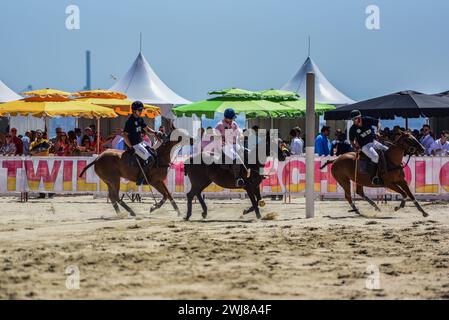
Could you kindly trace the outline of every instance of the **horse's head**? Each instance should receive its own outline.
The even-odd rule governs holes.
[[[425,152],[425,148],[424,147],[410,132],[404,131],[399,130],[395,138],[394,137],[395,143],[395,144],[402,148],[403,148],[405,155],[419,155],[424,153]]]

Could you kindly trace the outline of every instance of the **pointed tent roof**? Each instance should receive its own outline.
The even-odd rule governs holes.
[[[316,84],[315,90],[316,94],[316,102],[325,104],[340,105],[344,105],[354,103],[354,101],[342,93],[331,84],[320,70],[311,57],[309,56],[299,70],[290,81],[283,86],[282,90],[297,92],[302,98],[306,98],[306,78],[308,72],[315,72]]]
[[[8,87],[0,80],[0,103],[3,103],[18,100],[24,98],[22,97],[13,91]]]
[[[130,100],[139,100],[145,103],[160,105],[179,105],[191,103],[191,102],[181,97],[171,90],[155,73],[141,52],[140,52],[130,69],[125,76],[115,83],[109,90],[125,93]]]

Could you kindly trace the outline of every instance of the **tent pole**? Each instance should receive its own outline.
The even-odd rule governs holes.
[[[101,118],[97,117],[97,153],[99,156],[100,152],[100,119]]]
[[[408,117],[406,117],[405,120],[405,125],[407,131],[409,127],[408,122]]]

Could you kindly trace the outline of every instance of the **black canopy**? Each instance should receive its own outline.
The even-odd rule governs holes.
[[[395,93],[347,105],[325,113],[325,120],[342,120],[349,119],[349,115],[352,110],[356,109],[361,111],[362,115],[367,115],[382,119],[394,119],[396,116],[406,118],[413,118],[449,115],[449,96],[439,95],[430,95],[414,91],[403,91]]]

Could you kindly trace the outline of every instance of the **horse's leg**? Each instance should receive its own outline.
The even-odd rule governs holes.
[[[152,186],[160,193],[162,194],[163,198],[157,203],[150,208],[150,213],[158,209],[166,202],[167,198],[167,194],[166,190],[163,185],[163,182],[159,181],[156,181],[153,183],[152,184],[150,180],[151,186]]]
[[[400,204],[393,209],[396,211],[397,211],[405,207],[405,206],[407,195],[403,189],[402,191],[402,188],[395,184],[390,184],[386,186],[386,187],[400,194],[402,197]]]
[[[162,187],[163,187],[166,194],[166,196],[170,202],[173,208],[177,213],[178,217],[182,216],[181,215],[181,213],[176,203],[168,189],[166,185],[162,181]]]
[[[108,195],[111,202],[116,212],[116,214],[118,214],[120,213],[120,209],[118,205],[119,196],[118,192],[112,184],[110,183],[104,182],[107,184],[108,188]]]
[[[120,184],[120,180],[116,180],[118,181],[111,182],[110,184],[113,188],[114,189],[113,193],[116,200],[116,203],[120,204],[131,216],[136,216],[135,212],[122,200],[124,199],[119,197]],[[111,200],[113,203],[115,202],[111,199]]]
[[[369,203],[370,205],[374,207],[376,211],[380,212],[381,211],[380,209],[375,202],[368,197],[364,194],[363,186],[357,184],[356,189],[356,193]]]
[[[135,217],[136,215],[136,214],[124,201],[120,199],[119,202],[119,203],[125,210],[129,212],[131,216]]]
[[[187,213],[185,217],[184,218],[185,220],[189,220],[192,214],[192,202],[194,197],[197,196],[197,198],[202,207],[203,212],[202,213],[202,217],[205,219],[207,216],[207,207],[204,200],[201,195],[201,193],[206,187],[210,185],[211,181],[209,180],[201,184],[192,184],[191,190],[187,194]]]
[[[248,188],[247,191],[247,193],[249,197],[252,204],[252,207],[254,210],[256,214],[257,219],[260,219],[261,217],[260,210],[259,210],[257,201],[253,190],[251,189],[253,188]],[[250,210],[251,208],[250,209],[247,210]]]
[[[408,196],[413,202],[416,207],[423,215],[423,217],[428,217],[428,212],[427,214],[418,202],[412,192],[411,192],[407,183],[405,180],[402,180],[397,183],[404,191],[405,191]]]
[[[355,212],[355,213],[360,215],[360,212],[353,202],[351,195],[351,187],[350,185],[351,181],[349,178],[345,177],[337,179],[336,179],[339,184],[341,185],[345,192],[345,198],[348,202],[350,205],[352,209],[350,212]]]

